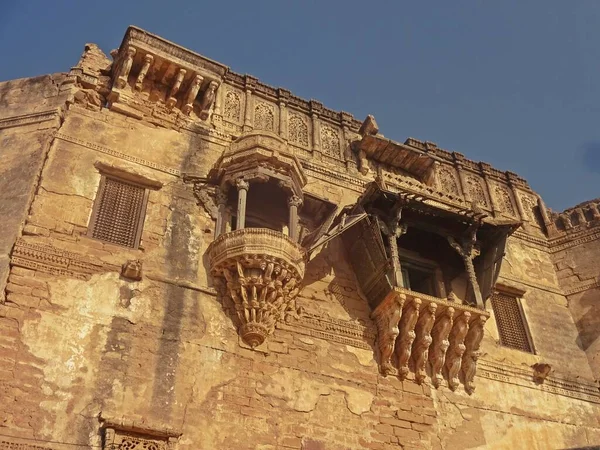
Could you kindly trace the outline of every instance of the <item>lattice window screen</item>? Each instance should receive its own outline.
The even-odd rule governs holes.
[[[140,240],[147,199],[147,190],[142,187],[113,178],[102,176],[91,220],[89,235],[94,238],[132,248],[137,248]]]
[[[493,294],[492,298],[492,305],[500,337],[501,344],[508,347],[528,352],[533,353],[532,347],[526,327],[525,319],[523,315],[517,298],[508,294],[498,292]]]

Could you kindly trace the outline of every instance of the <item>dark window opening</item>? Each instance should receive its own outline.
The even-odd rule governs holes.
[[[428,268],[409,263],[405,261],[401,261],[403,283],[404,287],[410,290],[432,296],[437,296],[438,294],[436,287],[437,283],[436,274],[434,268]]]
[[[526,322],[518,298],[512,295],[501,292],[497,292],[492,295],[491,300],[493,310],[500,338],[500,342],[503,346],[531,353],[533,353],[533,348],[530,338]]]
[[[140,242],[148,195],[148,190],[141,186],[114,178],[102,175],[88,230],[88,236],[107,242],[132,248],[137,248]]]

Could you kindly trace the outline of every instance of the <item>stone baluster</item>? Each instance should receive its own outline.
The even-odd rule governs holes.
[[[477,362],[481,352],[479,350],[484,334],[484,326],[487,320],[487,317],[483,315],[478,315],[470,323],[468,332],[465,339],[465,352],[462,358],[462,370],[465,382],[465,390],[468,394],[472,394],[475,390],[474,379],[476,374]]]
[[[391,374],[397,374],[397,370],[393,366],[391,360],[394,351],[396,339],[399,333],[398,325],[402,315],[402,309],[407,296],[393,291],[382,301],[372,313],[371,316],[375,323],[377,328],[377,342],[380,354],[380,371],[383,376]]]
[[[298,239],[298,208],[302,203],[302,198],[293,194],[288,200],[289,212],[289,235],[292,240],[297,241]]]
[[[462,358],[466,348],[464,344],[464,341],[469,329],[470,312],[464,311],[455,321],[449,337],[449,346],[446,358],[445,367],[447,371],[449,389],[454,390],[458,387],[459,383],[458,373],[460,372]]]
[[[218,188],[216,195],[216,197],[218,208],[216,224],[215,229],[215,239],[224,232],[225,219],[227,212],[226,210],[227,206],[227,198],[228,200],[227,191],[223,188]]]
[[[593,220],[600,220],[600,212],[597,205],[594,203],[590,203],[589,206],[590,212],[591,210]]]
[[[136,53],[136,49],[132,47],[128,47],[125,51],[125,55],[122,60],[119,66],[119,70],[116,78],[115,85],[117,89],[123,89],[127,84],[128,78],[133,62],[133,58]]]
[[[188,89],[185,97],[184,104],[182,108],[182,113],[186,115],[190,115],[190,114],[193,109],[193,104],[199,91],[204,78],[200,75],[196,75]]]
[[[143,60],[143,64],[137,77],[135,85],[135,90],[141,91],[143,87],[143,83],[149,70],[154,58],[151,54],[145,54]]]
[[[559,218],[562,222],[565,229],[566,230],[572,229],[573,227],[570,216],[570,213],[561,213],[560,215],[559,213]]]
[[[214,104],[214,108],[212,116],[213,123],[221,124],[222,120],[222,111],[223,95],[224,89],[222,88],[223,84],[222,82],[217,89],[216,96]]]
[[[421,302],[420,298],[413,298],[405,307],[400,321],[399,330],[399,340],[396,346],[396,353],[398,361],[398,366],[399,370],[398,374],[401,380],[405,378],[409,371],[408,362],[410,358],[412,345],[416,335],[414,329],[418,319]]]
[[[209,117],[209,112],[212,105],[215,99],[216,95],[216,90],[220,84],[215,81],[211,81],[202,98],[202,101],[200,107],[201,112],[200,113],[200,120],[207,120]]]
[[[186,73],[186,69],[179,69],[169,93],[169,96],[166,103],[166,107],[169,109],[173,108],[177,102],[175,95],[178,93]]]
[[[585,226],[587,222],[587,219],[586,219],[583,211],[582,208],[576,208],[575,211],[576,216],[578,221],[578,225],[581,226]]]
[[[429,359],[432,369],[432,383],[436,388],[440,386],[443,379],[442,373],[442,369],[444,365],[446,353],[449,346],[448,336],[452,328],[455,309],[452,307],[447,307],[441,314],[436,321],[432,331],[432,343],[430,347]]]
[[[415,369],[415,379],[418,384],[422,384],[426,377],[425,364],[428,358],[428,350],[432,342],[431,331],[434,325],[436,316],[435,315],[438,305],[431,301],[426,308],[422,308],[415,330],[416,330],[416,337],[412,349],[412,357]]]
[[[236,186],[238,193],[237,220],[236,218],[236,229],[243,229],[245,226],[246,202],[247,202],[247,193],[249,189],[249,183],[242,178],[238,178],[236,181]]]

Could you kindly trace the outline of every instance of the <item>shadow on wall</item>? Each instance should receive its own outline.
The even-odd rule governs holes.
[[[585,292],[578,302],[578,308],[583,311],[586,311],[576,323],[579,334],[577,345],[584,351],[587,351],[590,346],[600,337],[600,289],[596,288]]]

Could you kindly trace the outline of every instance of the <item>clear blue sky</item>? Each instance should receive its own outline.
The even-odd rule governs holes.
[[[301,97],[318,99],[330,108],[351,112],[360,120],[370,113],[376,117],[383,135],[402,142],[408,136],[436,142],[440,147],[461,152],[472,159],[485,161],[502,170],[511,170],[526,178],[553,209],[560,210],[600,194],[600,0],[474,1],[386,2],[368,1],[184,1],[30,1],[2,0],[0,19],[0,81],[67,70],[76,63],[86,42],[96,42],[106,53],[118,46],[128,24],[134,24],[232,67],[237,72],[253,74],[268,84],[285,87]]]

